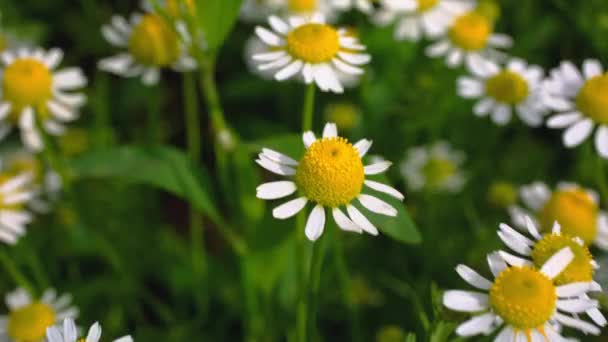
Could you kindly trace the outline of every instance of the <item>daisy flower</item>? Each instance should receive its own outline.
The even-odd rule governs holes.
[[[535,182],[528,185],[522,186],[519,192],[524,206],[514,205],[509,210],[513,224],[522,229],[527,229],[525,218],[527,216],[532,217],[534,222],[541,227],[541,231],[548,232],[556,220],[561,226],[561,231],[570,236],[580,238],[588,245],[594,244],[601,249],[608,250],[608,215],[599,208],[599,197],[597,193],[573,183],[560,183],[554,192],[547,185],[541,182]]]
[[[530,218],[525,216],[526,227],[530,237],[521,233],[504,223],[500,224],[498,234],[500,238],[507,246],[518,254],[524,256],[526,260],[503,251],[499,252],[503,259],[509,264],[514,265],[540,268],[556,251],[568,246],[574,254],[574,260],[554,279],[555,285],[567,285],[567,284],[593,281],[595,271],[599,266],[582,240],[562,233],[560,224],[555,222],[550,233],[542,234]],[[598,325],[604,327],[607,323],[606,319],[597,307],[587,309],[587,315]]]
[[[279,18],[274,16],[268,18],[273,31],[259,26],[255,30],[258,37],[268,46],[266,51],[251,56],[256,62],[261,63],[258,67],[259,70],[275,70],[274,78],[279,81],[283,81],[300,74],[307,85],[313,82],[323,91],[343,93],[343,86],[338,76],[338,71],[351,75],[361,75],[365,72],[359,67],[370,62],[371,58],[368,54],[360,53],[366,49],[347,29],[338,29],[326,24],[322,15],[317,14],[308,19],[292,17],[286,22]]]
[[[20,288],[6,295],[6,304],[9,310],[9,315],[0,317],[0,341],[7,342],[43,342],[47,328],[60,324],[65,318],[73,318],[77,316],[78,312],[77,308],[71,305],[72,297],[67,294],[57,297],[56,291],[52,289],[46,290],[40,299],[33,299],[26,290]]]
[[[608,75],[604,73],[602,66],[598,60],[586,60],[583,64],[582,74],[571,62],[562,62],[559,67],[551,71],[550,76],[544,83],[544,100],[547,106],[558,113],[547,119],[547,126],[551,128],[564,129],[563,142],[566,147],[571,148],[579,145],[587,139],[597,126],[595,137],[595,146],[599,154],[604,158],[608,158],[608,108],[606,104],[608,100]]]
[[[508,48],[512,46],[512,40],[508,35],[495,33],[494,32],[493,22],[487,17],[475,11],[468,11],[455,18],[448,29],[447,34],[437,42],[427,48],[425,53],[430,57],[438,57],[445,56],[447,65],[452,68],[462,65],[463,60],[471,70],[471,65],[477,63],[482,63],[483,61],[504,59],[504,54],[496,49],[499,48]]]
[[[380,25],[386,25],[396,22],[396,26],[394,36],[396,40],[418,41],[423,37],[434,39],[439,37],[445,34],[454,19],[459,15],[473,8],[470,2],[459,0],[381,0],[381,9],[375,16],[374,21]]]
[[[15,124],[20,128],[22,140],[25,146],[34,151],[39,151],[43,149],[43,141],[38,130],[38,124],[49,134],[59,136],[65,131],[64,123],[75,120],[79,115],[78,110],[86,101],[85,95],[81,93],[74,93],[73,91],[85,86],[87,81],[81,70],[75,67],[54,71],[62,60],[63,52],[59,49],[52,49],[46,52],[41,49],[34,49],[22,48],[17,51],[6,51],[0,55],[2,66],[0,70],[1,87],[0,92],[0,131],[7,133]]]
[[[73,319],[71,318],[66,318],[63,322],[63,329],[57,326],[47,327],[46,334],[48,342],[99,342],[102,332],[101,326],[97,323],[93,324],[88,331],[86,338],[78,339],[78,330]],[[132,336],[125,336],[113,341],[115,342],[133,342]]]
[[[124,17],[117,15],[112,17],[111,23],[102,27],[102,33],[105,39],[112,45],[127,51],[111,57],[103,59],[98,63],[98,67],[103,70],[114,74],[126,77],[136,77],[141,76],[142,82],[146,85],[155,85],[160,80],[160,68],[169,67],[176,71],[190,71],[196,69],[196,61],[188,55],[187,47],[182,43],[182,38],[187,41],[187,37],[180,37],[163,18],[156,14],[150,12],[143,15],[137,14],[132,15],[129,23]],[[180,34],[185,35],[185,30],[179,30]]]
[[[457,83],[459,96],[469,99],[480,99],[474,107],[474,113],[478,116],[485,116],[490,114],[492,121],[498,125],[505,125],[510,121],[514,110],[525,124],[534,127],[540,126],[543,121],[543,117],[546,111],[541,95],[543,72],[542,68],[535,65],[528,65],[522,59],[511,59],[503,68],[494,62],[476,63],[471,65],[473,77],[463,76],[459,78]]]
[[[241,18],[248,21],[263,21],[270,15],[292,16],[309,17],[316,13],[321,13],[327,18],[333,19],[336,13],[331,0],[245,0],[241,8]]]
[[[293,180],[273,182],[260,185],[257,189],[257,198],[269,200],[280,199],[298,192],[298,198],[289,201],[273,209],[273,217],[280,219],[288,219],[304,209],[308,202],[314,202],[314,208],[308,218],[304,232],[310,241],[316,241],[323,232],[326,220],[325,207],[330,210],[335,221],[342,230],[377,235],[379,230],[353,205],[355,198],[364,207],[373,213],[391,216],[397,216],[397,210],[387,203],[374,196],[363,193],[364,184],[369,189],[387,194],[400,200],[404,198],[401,193],[389,186],[366,178],[366,176],[380,174],[388,169],[392,163],[384,161],[365,166],[362,159],[372,145],[371,141],[364,139],[353,145],[344,138],[338,136],[336,125],[328,122],[324,129],[322,139],[317,139],[313,132],[305,132],[302,139],[307,150],[299,162],[278,152],[264,148],[256,162],[264,168],[278,175],[293,177]],[[339,208],[346,207],[347,215]]]
[[[37,197],[38,193],[32,183],[33,179],[33,175],[29,172],[23,172],[16,174],[4,172],[0,174],[0,241],[12,245],[16,244],[19,238],[25,235],[26,231],[26,227],[32,220],[32,216],[26,206]]]
[[[438,191],[459,192],[465,184],[465,177],[459,168],[464,163],[465,157],[464,153],[453,149],[448,142],[440,141],[430,146],[420,146],[412,148],[407,152],[406,158],[401,164],[400,170],[402,175],[405,179],[409,188],[416,191],[426,188]]]
[[[577,329],[590,334],[600,334],[600,329],[592,324],[571,316],[597,306],[597,302],[581,297],[591,290],[597,290],[598,285],[590,282],[575,283],[566,285],[556,286],[553,281],[570,263],[575,256],[568,246],[553,255],[538,269],[527,266],[509,266],[496,252],[488,255],[488,263],[494,278],[492,282],[465,265],[459,265],[455,270],[470,285],[485,292],[452,290],[444,292],[443,303],[447,308],[459,312],[472,313],[474,317],[458,326],[456,333],[461,336],[489,335],[499,328],[502,328],[494,341],[499,342],[526,341],[563,341],[557,324]]]
[[[374,3],[378,3],[378,0],[330,0],[333,7],[341,11],[348,11],[352,9],[356,9],[363,13],[367,14],[371,13],[374,9]]]

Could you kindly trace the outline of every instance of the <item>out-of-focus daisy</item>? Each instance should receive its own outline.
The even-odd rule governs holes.
[[[32,184],[33,176],[30,172],[22,172],[18,174],[5,172],[0,174],[0,241],[13,245],[17,243],[18,239],[26,234],[26,227],[32,220],[32,215],[27,209],[27,204],[37,197],[38,192]]]
[[[396,22],[396,26],[394,34],[396,40],[401,40],[417,41],[424,37],[433,39],[445,34],[453,21],[457,16],[464,13],[472,8],[471,2],[460,0],[381,0],[381,9],[375,16],[375,22],[381,25],[385,25]]]
[[[530,218],[525,218],[527,230],[531,238],[517,231],[504,223],[499,226],[498,234],[502,241],[512,250],[527,258],[523,259],[503,251],[499,252],[503,259],[509,264],[521,267],[533,267],[540,268],[553,255],[562,248],[569,247],[574,255],[572,262],[554,279],[555,285],[565,285],[573,283],[593,282],[595,271],[599,266],[593,258],[589,250],[580,238],[576,238],[562,233],[559,223],[555,222],[551,232],[546,234],[542,235]],[[588,316],[599,326],[606,326],[607,322],[605,318],[597,307],[587,309]]]
[[[292,16],[309,17],[316,13],[322,13],[326,18],[333,19],[335,16],[335,9],[331,2],[335,0],[245,0],[241,8],[241,18],[248,21],[264,21],[269,15]]]
[[[46,329],[47,342],[99,342],[102,334],[102,330],[99,323],[94,323],[90,328],[86,337],[79,339],[78,330],[73,319],[71,318],[66,318],[63,322],[63,327],[53,326]],[[115,342],[132,342],[133,340],[131,336],[125,336],[113,341]]]
[[[59,49],[52,49],[46,52],[41,49],[30,50],[25,47],[16,51],[6,51],[0,55],[2,66],[0,74],[1,81],[0,104],[0,131],[7,133],[15,124],[20,128],[22,140],[26,147],[35,151],[43,150],[44,144],[37,127],[39,125],[48,133],[54,135],[60,135],[65,131],[64,123],[75,120],[79,115],[78,110],[86,101],[85,95],[74,91],[86,85],[87,81],[80,68],[73,67],[55,71],[62,59],[64,53]]]
[[[345,29],[337,29],[325,23],[323,16],[318,14],[308,19],[292,17],[286,22],[279,18],[274,16],[268,18],[273,31],[259,26],[255,28],[257,36],[268,46],[266,52],[253,55],[252,58],[259,63],[258,70],[275,70],[274,78],[279,81],[283,81],[301,74],[306,85],[314,82],[322,91],[343,92],[343,86],[338,76],[338,72],[353,75],[362,75],[364,72],[361,66],[367,64],[371,59],[370,55],[362,53],[366,48]]]
[[[503,327],[494,341],[501,342],[524,341],[564,341],[554,323],[577,329],[589,334],[600,334],[600,329],[594,325],[585,321],[571,316],[597,306],[597,302],[583,297],[588,291],[597,290],[597,284],[591,282],[575,283],[556,287],[553,281],[570,263],[575,257],[569,247],[565,247],[552,256],[538,269],[526,266],[510,266],[496,253],[490,254],[487,259],[494,278],[492,282],[465,265],[459,265],[455,270],[470,285],[484,292],[454,290],[446,291],[443,298],[443,304],[451,310],[474,314],[473,318],[463,323],[455,330],[459,336],[491,335],[497,328]]]
[[[461,190],[465,183],[465,177],[459,167],[464,163],[465,157],[464,153],[453,149],[448,142],[440,141],[430,146],[420,146],[412,148],[407,152],[406,158],[401,164],[400,170],[402,175],[405,179],[409,188],[416,191],[422,190],[424,188],[435,191],[442,191],[457,192]]]
[[[279,206],[273,210],[273,217],[280,219],[286,219],[295,215],[303,209],[308,202],[313,202],[315,206],[308,218],[305,229],[306,236],[313,242],[323,234],[326,218],[325,208],[329,208],[335,221],[342,230],[362,233],[364,231],[373,235],[379,234],[377,229],[353,204],[356,199],[364,207],[374,213],[390,216],[397,216],[397,210],[387,203],[374,196],[363,193],[364,185],[371,190],[385,193],[402,201],[403,195],[392,187],[366,178],[368,176],[379,174],[387,170],[392,163],[384,161],[364,166],[362,159],[372,145],[371,141],[364,139],[353,145],[344,138],[338,136],[336,125],[328,122],[323,131],[323,138],[317,139],[313,132],[304,132],[303,137],[306,152],[299,162],[276,151],[264,149],[256,162],[264,168],[279,175],[293,177],[293,181],[281,181],[262,184],[257,189],[257,198],[269,200],[284,198],[299,191],[299,197]],[[339,208],[346,207],[347,215]]]
[[[59,174],[43,163],[31,153],[25,150],[14,150],[6,153],[3,165],[7,173],[16,177],[23,174],[31,175],[31,190],[40,195],[28,200],[28,206],[37,213],[47,213],[50,209],[50,203],[57,200],[62,189],[62,183]]]
[[[479,64],[489,60],[499,60],[504,59],[504,54],[496,49],[499,48],[509,48],[513,44],[512,40],[508,35],[495,33],[494,32],[493,22],[487,17],[475,11],[468,11],[456,18],[451,24],[446,35],[437,42],[427,48],[425,53],[430,57],[436,57],[445,56],[448,67],[456,67],[461,65],[464,60],[470,69],[472,65]]]
[[[160,69],[169,67],[176,71],[189,71],[196,68],[196,61],[188,55],[187,49],[178,35],[162,17],[153,13],[147,13],[143,15],[137,14],[132,15],[129,22],[121,16],[117,15],[112,17],[111,23],[102,27],[102,33],[106,40],[114,46],[128,50],[113,57],[103,59],[98,63],[99,68],[114,74],[126,77],[136,77],[141,76],[143,83],[147,85],[156,85],[160,78]]]
[[[356,9],[364,13],[368,14],[373,12],[375,4],[379,6],[380,0],[330,0],[333,7],[341,11],[347,11],[352,9]]]
[[[547,185],[541,182],[536,182],[521,187],[520,194],[524,207],[515,205],[509,209],[513,223],[522,229],[526,229],[525,217],[530,216],[541,228],[542,232],[549,232],[556,220],[561,226],[561,231],[570,236],[580,238],[588,245],[593,244],[608,251],[608,217],[606,213],[600,210],[598,193],[572,183],[560,183],[554,192]]]
[[[563,142],[566,147],[571,148],[577,146],[586,140],[593,132],[595,127],[597,127],[595,135],[595,146],[599,154],[604,158],[608,158],[608,75],[604,73],[602,66],[598,60],[586,60],[583,64],[583,70],[582,74],[570,61],[562,62],[558,68],[552,70],[549,78],[544,83],[544,100],[547,106],[558,113],[547,119],[547,126],[552,128],[565,129],[563,136]]]
[[[478,116],[485,116],[490,114],[492,121],[498,125],[506,125],[511,119],[513,109],[523,122],[530,126],[536,127],[541,125],[546,111],[541,95],[543,71],[538,65],[528,65],[522,59],[511,59],[504,68],[492,62],[471,65],[473,77],[463,76],[458,79],[458,94],[464,98],[481,100],[474,107],[474,113]]]
[[[336,123],[339,130],[343,130],[348,132],[351,131],[359,124],[361,115],[358,107],[352,103],[346,102],[329,103],[325,108],[325,115],[326,121]]]
[[[490,204],[496,207],[505,209],[510,207],[516,203],[518,198],[517,189],[514,185],[508,182],[501,181],[497,181],[492,184],[489,189],[487,197]]]
[[[0,317],[0,340],[10,342],[41,342],[44,340],[47,328],[60,324],[67,318],[75,318],[78,314],[77,308],[71,305],[72,300],[71,296],[67,294],[57,297],[56,291],[52,289],[46,290],[40,299],[35,299],[25,290],[20,288],[6,295],[6,304],[9,310],[8,315]]]

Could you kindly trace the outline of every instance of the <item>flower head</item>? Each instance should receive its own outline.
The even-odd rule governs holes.
[[[341,0],[245,0],[241,8],[241,18],[248,21],[263,21],[270,15],[291,16],[310,17],[316,13],[321,13],[326,17],[332,19],[336,17],[336,9],[341,10],[339,4],[333,4]]]
[[[18,289],[6,295],[6,304],[9,309],[9,314],[0,320],[0,336],[3,337],[3,341],[18,342],[26,341],[31,342],[40,342],[44,340],[47,328],[51,327],[62,322],[66,318],[72,318],[78,316],[78,311],[76,307],[71,306],[71,296],[66,294],[58,298],[55,290],[51,289],[47,290],[40,299],[34,299],[28,292],[23,289]]]
[[[26,227],[32,220],[32,216],[27,207],[28,204],[37,199],[38,191],[32,183],[34,176],[31,172],[21,172],[19,173],[5,172],[0,174],[0,241],[12,245],[16,244],[19,238],[25,235],[26,231]]]
[[[544,82],[544,100],[547,106],[558,113],[547,119],[547,126],[551,128],[565,129],[563,136],[563,142],[566,147],[571,148],[579,145],[591,135],[596,127],[595,144],[596,149],[602,157],[608,158],[608,75],[604,73],[601,63],[596,60],[586,60],[583,64],[583,70],[582,74],[571,62],[562,62],[559,67],[551,71],[550,78]]]
[[[43,142],[38,130],[38,125],[51,135],[62,135],[65,129],[64,124],[78,118],[78,110],[86,101],[85,95],[80,93],[73,93],[73,91],[86,85],[87,80],[79,68],[68,68],[58,71],[54,71],[61,61],[63,54],[60,49],[52,49],[47,52],[40,49],[31,50],[24,48],[16,52],[6,51],[0,55],[2,66],[0,77],[1,81],[0,104],[0,130],[7,132],[16,124],[20,128],[22,140],[26,147],[37,152],[43,149]]]
[[[497,60],[504,58],[503,54],[495,49],[500,48],[509,48],[512,44],[512,40],[508,35],[494,33],[494,24],[489,18],[476,11],[468,11],[457,17],[451,24],[446,34],[437,42],[427,48],[426,53],[429,57],[434,57],[445,56],[448,67],[456,67],[461,65],[464,60],[471,70],[473,65],[483,63],[484,61]]]
[[[260,26],[256,27],[256,34],[268,47],[264,53],[258,53],[251,57],[260,64],[258,70],[277,70],[274,76],[276,80],[283,81],[300,74],[307,85],[313,82],[323,91],[343,93],[343,86],[337,72],[353,75],[363,75],[363,70],[360,66],[368,63],[371,59],[369,55],[360,52],[366,49],[348,30],[338,29],[325,23],[323,16],[317,14],[309,19],[293,17],[286,22],[272,15],[269,19],[273,32]]]
[[[46,334],[48,342],[99,342],[102,332],[101,326],[97,323],[93,324],[88,331],[86,338],[78,339],[78,330],[73,319],[71,318],[66,318],[63,322],[63,328],[61,329],[57,326],[47,327]],[[125,336],[113,341],[115,342],[133,342],[132,336]]]
[[[186,31],[174,29],[158,14],[150,12],[143,15],[135,14],[131,16],[130,22],[118,15],[112,17],[111,23],[102,27],[102,34],[109,43],[126,51],[115,56],[103,59],[99,63],[99,68],[115,74],[127,77],[141,76],[144,84],[149,85],[157,84],[160,77],[160,69],[169,67],[176,71],[189,71],[196,68],[196,61],[188,55],[187,49],[181,41],[189,39],[178,34],[187,35]]]
[[[466,156],[460,151],[455,150],[446,142],[440,141],[430,146],[420,146],[412,148],[407,152],[406,158],[401,164],[401,172],[407,183],[409,188],[417,191],[425,188],[436,191],[442,191],[457,192],[461,190],[465,183],[465,177],[459,169],[464,162]]]
[[[283,198],[299,191],[299,197],[275,208],[272,213],[275,218],[286,219],[295,215],[303,209],[308,202],[313,202],[315,206],[308,219],[305,233],[311,241],[318,239],[324,230],[325,222],[325,208],[329,208],[338,226],[343,230],[378,235],[378,230],[361,212],[354,204],[355,199],[365,208],[375,213],[390,216],[397,216],[397,210],[387,203],[374,196],[362,192],[365,188],[384,193],[401,200],[403,196],[400,192],[386,185],[366,178],[386,171],[390,166],[390,162],[384,161],[365,166],[362,160],[373,142],[364,139],[353,145],[346,139],[338,136],[336,125],[328,122],[325,126],[322,139],[317,139],[313,132],[304,132],[303,139],[306,151],[300,162],[273,150],[264,149],[256,162],[265,169],[280,175],[293,177],[293,181],[281,181],[262,184],[257,189],[258,198],[269,200]],[[347,215],[340,209],[346,207]]]
[[[458,92],[461,97],[473,99],[480,99],[474,107],[474,113],[478,116],[485,116],[490,114],[493,122],[499,125],[506,125],[511,119],[513,109],[517,113],[521,120],[528,125],[536,127],[542,124],[546,109],[541,97],[541,83],[543,75],[542,68],[532,65],[528,65],[522,59],[511,59],[504,68],[492,62],[476,63],[471,65],[473,77],[463,76],[458,79]]]
[[[494,277],[492,282],[465,265],[460,265],[455,269],[467,283],[484,292],[454,290],[446,291],[443,298],[444,305],[451,310],[474,314],[473,318],[461,324],[456,331],[459,336],[488,335],[503,326],[495,341],[510,341],[523,340],[534,341],[538,340],[559,341],[563,339],[554,323],[578,329],[586,333],[599,334],[601,330],[594,325],[571,315],[593,308],[597,308],[598,302],[584,297],[588,291],[598,290],[599,285],[591,282],[585,282],[556,286],[553,280],[573,261],[574,255],[569,247],[565,247],[550,257],[539,269],[525,265],[517,266],[509,266],[498,253],[493,253],[488,256],[488,263]]]
[[[385,25],[396,22],[396,26],[394,34],[396,40],[400,40],[417,41],[424,37],[431,38],[436,38],[446,34],[450,25],[457,16],[471,9],[471,4],[465,1],[455,0],[381,0],[381,8],[374,17],[376,24]]]
[[[536,224],[540,226],[542,232],[550,232],[556,220],[560,225],[562,232],[569,236],[579,238],[587,245],[594,244],[603,249],[608,249],[608,215],[599,209],[599,198],[596,193],[573,183],[560,183],[554,192],[547,185],[541,182],[537,182],[521,187],[520,194],[524,207],[514,205],[509,209],[513,223],[517,226],[526,229],[525,217],[530,216]]]

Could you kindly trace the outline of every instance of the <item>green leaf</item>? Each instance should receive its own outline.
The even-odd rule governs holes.
[[[182,198],[214,220],[219,218],[219,213],[212,200],[212,195],[210,191],[210,177],[203,167],[194,165],[184,153],[171,147],[163,146],[146,147],[142,146],[126,146],[91,152],[70,162],[71,171],[76,179],[95,178],[117,178],[131,183],[149,185],[163,190]]]
[[[242,0],[197,0],[197,13],[199,21],[205,35],[205,40],[210,50],[214,51],[218,49],[223,43],[232,29],[238,17]]]

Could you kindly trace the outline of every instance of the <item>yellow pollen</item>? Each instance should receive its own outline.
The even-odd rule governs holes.
[[[478,13],[474,12],[469,12],[457,18],[450,29],[449,36],[453,44],[465,50],[475,51],[484,48],[493,29],[492,24],[489,19]]]
[[[196,9],[196,5],[195,0],[167,0],[166,5],[167,13],[173,18],[179,18],[185,11],[189,15],[195,15]]]
[[[165,67],[174,63],[179,57],[180,51],[178,37],[159,16],[153,14],[149,14],[144,16],[138,24],[134,28],[129,41],[129,51],[136,61],[144,65],[149,66]]]
[[[10,313],[7,324],[7,330],[8,334],[13,340],[26,342],[42,340],[45,336],[47,327],[49,327],[55,324],[55,312],[49,305],[37,302],[16,310]]]
[[[316,10],[317,8],[317,1],[319,0],[289,0],[288,7],[290,12],[312,12]]]
[[[296,58],[309,63],[319,63],[328,62],[334,58],[340,50],[339,37],[337,31],[329,25],[313,23],[309,23],[301,26],[290,32],[287,37],[287,49],[290,54]]]
[[[555,287],[551,279],[550,279],[538,271],[527,267],[510,267],[499,274],[496,278],[490,290],[490,303],[494,311],[508,324],[519,330],[527,330],[536,328],[545,324],[552,316],[556,307],[557,297]]]
[[[597,233],[598,207],[591,196],[581,189],[564,190],[556,191],[540,212],[539,217],[543,231],[549,232],[556,220],[561,226],[562,232],[570,236],[581,238],[588,246],[595,240]]]
[[[608,74],[597,76],[587,80],[579,92],[576,99],[577,105],[581,112],[598,123],[604,124],[608,124]]]
[[[426,179],[426,183],[430,188],[440,186],[448,179],[453,176],[456,172],[456,165],[451,161],[446,159],[438,158],[435,158],[428,160],[422,171]]]
[[[31,58],[17,59],[4,70],[3,84],[4,97],[7,102],[11,103],[12,107],[10,120],[16,122],[23,108],[31,106],[40,114],[47,111],[46,106],[47,101],[52,97],[52,75],[49,69],[40,61]]]
[[[535,265],[538,269],[552,256],[560,250],[566,247],[570,247],[575,256],[574,260],[570,263],[568,267],[554,280],[557,285],[562,285],[577,282],[588,282],[593,280],[593,275],[594,271],[591,263],[592,256],[588,248],[580,245],[571,237],[564,234],[560,235],[554,234],[547,234],[533,247],[532,258]]]
[[[440,0],[417,0],[418,4],[418,6],[417,11],[421,13],[421,12],[425,12],[431,9],[436,6],[439,1]]]
[[[520,74],[510,71],[503,71],[488,79],[486,83],[486,93],[497,101],[503,103],[514,105],[520,103],[528,97],[529,91],[528,83]]]
[[[364,170],[362,161],[356,148],[345,139],[340,137],[324,138],[313,143],[307,150],[298,165],[295,178],[298,187],[307,198],[312,201],[327,207],[336,207],[348,204],[360,194],[364,180]]]

